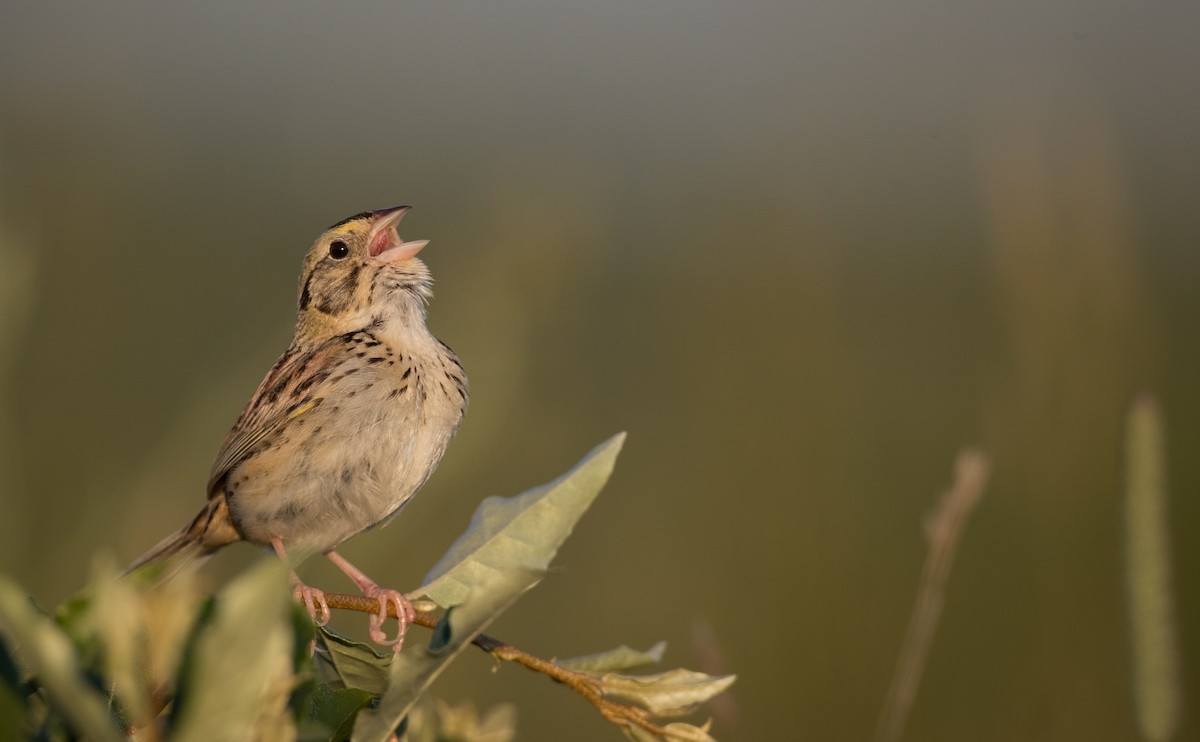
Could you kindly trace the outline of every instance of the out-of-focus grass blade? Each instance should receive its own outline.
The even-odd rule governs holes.
[[[1132,652],[1133,691],[1139,728],[1145,739],[1161,742],[1172,738],[1178,722],[1180,701],[1178,658],[1171,590],[1165,443],[1161,411],[1153,394],[1142,392],[1133,399],[1127,424],[1125,447],[1126,467],[1125,499],[1126,561]]]

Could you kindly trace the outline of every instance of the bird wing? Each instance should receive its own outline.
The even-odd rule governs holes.
[[[324,399],[313,391],[335,370],[343,356],[348,356],[345,344],[328,342],[313,350],[303,352],[292,346],[280,357],[261,382],[242,414],[223,442],[211,471],[208,486],[209,499],[219,493],[223,481],[234,468],[268,444],[274,435],[291,422],[315,409]]]

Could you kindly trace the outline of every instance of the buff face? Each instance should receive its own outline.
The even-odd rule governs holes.
[[[307,328],[310,335],[334,334],[351,331],[379,321],[381,313],[398,303],[417,299],[421,310],[430,296],[432,279],[425,265],[415,255],[427,244],[425,240],[406,242],[397,233],[397,225],[409,208],[400,208],[363,213],[342,221],[328,229],[314,244],[306,257],[300,283],[299,308],[299,323]]]

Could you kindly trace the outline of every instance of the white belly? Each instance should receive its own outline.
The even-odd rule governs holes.
[[[439,462],[461,418],[463,404],[445,398],[434,385],[410,384],[403,394],[390,397],[391,387],[365,372],[347,380],[339,394],[330,394],[317,408],[292,422],[274,446],[248,459],[229,473],[229,507],[235,523],[248,541],[265,545],[279,537],[290,552],[329,551],[354,535],[391,519],[424,483]]]

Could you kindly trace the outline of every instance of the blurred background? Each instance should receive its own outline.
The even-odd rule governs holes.
[[[360,210],[413,203],[402,234],[433,241],[423,255],[438,281],[429,324],[462,358],[472,381],[472,410],[439,471],[401,519],[346,545],[344,553],[384,584],[413,589],[487,495],[512,495],[556,476],[611,433],[630,432],[612,481],[558,557],[559,569],[502,618],[492,633],[548,657],[669,640],[666,664],[740,675],[714,733],[720,739],[869,739],[890,680],[925,556],[922,522],[950,481],[955,453],[972,444],[991,455],[994,476],[965,533],[907,740],[1128,739],[1135,735],[1121,566],[1121,431],[1127,403],[1139,387],[1158,394],[1165,414],[1185,702],[1195,699],[1200,613],[1200,458],[1200,208],[1200,6],[1192,3],[707,2],[442,2],[5,4],[0,14],[0,567],[51,607],[86,583],[96,553],[127,562],[195,514],[215,449],[291,333],[300,258],[327,225]],[[448,701],[517,702],[522,739],[613,740],[617,732],[569,692],[477,653],[464,655],[434,690]],[[259,556],[240,545],[212,561],[215,582]],[[325,587],[350,587],[331,567],[313,562],[303,574]],[[1200,737],[1187,702],[1178,739]]]

